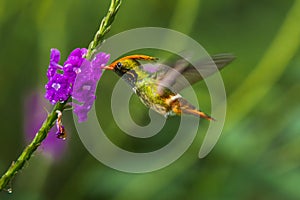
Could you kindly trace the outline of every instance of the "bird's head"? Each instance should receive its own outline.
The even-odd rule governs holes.
[[[130,55],[117,60],[110,64],[110,65],[103,67],[103,69],[110,70],[112,70],[120,76],[122,76],[129,71],[134,70],[141,65],[138,61],[141,60],[146,60],[153,61],[157,60],[157,58],[145,55]]]

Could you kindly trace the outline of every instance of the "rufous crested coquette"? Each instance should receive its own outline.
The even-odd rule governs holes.
[[[103,69],[112,70],[129,84],[140,99],[146,106],[163,115],[166,117],[174,115],[189,114],[209,120],[215,120],[211,117],[209,115],[198,109],[181,96],[178,92],[189,85],[204,79],[197,69],[206,70],[205,76],[208,76],[221,69],[231,62],[235,57],[231,54],[219,54],[212,56],[212,58],[205,61],[200,61],[198,66],[194,67],[185,60],[183,59],[177,60],[172,67],[157,67],[157,69],[151,72],[147,71],[140,61],[149,62],[158,60],[157,58],[145,55],[134,55],[126,56],[115,61],[107,66],[103,67]],[[179,78],[183,76],[188,82],[188,84],[184,84]]]

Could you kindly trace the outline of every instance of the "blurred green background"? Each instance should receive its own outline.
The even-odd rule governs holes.
[[[198,151],[203,139],[204,132],[200,131],[192,145],[182,157],[169,166],[161,170],[145,174],[128,174],[111,169],[100,163],[89,154],[81,142],[75,130],[70,112],[66,113],[64,119],[69,134],[66,144],[66,149],[59,159],[46,157],[39,150],[12,182],[13,193],[0,192],[0,199],[170,199],[300,199],[300,167],[300,122],[299,92],[300,56],[299,52],[300,38],[300,1],[280,1],[258,0],[249,1],[233,0],[224,1],[214,0],[182,0],[170,1],[153,0],[149,1],[127,0],[122,5],[110,32],[107,37],[132,28],[150,26],[171,28],[187,34],[203,45],[209,53],[232,52],[238,57],[222,74],[228,97],[227,119],[222,136],[213,150],[206,158],[198,160]],[[0,0],[0,89],[1,93],[0,104],[1,117],[0,124],[1,129],[0,146],[0,173],[2,174],[25,147],[24,132],[24,100],[35,91],[42,91],[46,80],[45,75],[49,60],[49,50],[54,47],[60,49],[63,61],[72,49],[79,47],[87,47],[109,5],[109,0],[70,0],[60,1],[45,0],[41,1],[33,0],[14,1]],[[110,83],[107,77],[101,85],[101,93],[109,94]],[[160,141],[168,142],[172,136],[167,134],[159,137],[163,140],[152,141],[154,146],[161,146]],[[126,146],[126,138],[114,134],[112,138]],[[195,85],[195,89],[201,94],[202,83]],[[139,145],[134,141],[128,141],[132,148]],[[118,127],[110,126],[112,134]],[[200,103],[202,108],[210,103]]]

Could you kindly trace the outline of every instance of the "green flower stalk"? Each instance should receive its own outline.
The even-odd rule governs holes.
[[[54,107],[52,111],[48,115],[46,119],[32,141],[23,151],[17,160],[12,162],[11,166],[9,168],[3,175],[0,180],[0,189],[2,190],[6,189],[10,194],[12,191],[11,187],[7,188],[8,183],[9,185],[12,180],[12,179],[23,167],[25,163],[29,160],[31,156],[37,149],[41,144],[43,140],[47,137],[47,135],[50,130],[54,125],[57,118],[57,112],[55,111],[63,111],[65,106],[65,103],[57,103]]]
[[[95,52],[97,46],[103,42],[105,34],[107,34],[109,31],[116,15],[118,11],[121,4],[121,0],[111,0],[111,3],[108,12],[104,18],[102,20],[99,28],[95,35],[93,40],[89,45],[86,55],[86,57],[89,61]]]
[[[37,149],[41,144],[46,137],[51,128],[55,125],[58,117],[58,113],[62,113],[68,106],[66,106],[70,95],[65,102],[58,101],[43,123],[41,127],[31,142],[23,151],[16,161],[12,162],[11,166],[8,169],[2,176],[0,179],[0,190],[5,190],[11,193],[12,191],[10,184],[15,175],[23,168],[25,163],[30,159],[32,155]],[[102,43],[104,39],[104,37],[109,31],[121,4],[121,0],[111,0],[111,3],[108,12],[104,17],[101,22],[99,29],[96,33],[92,42],[90,43],[85,56],[86,59],[89,60],[92,58],[96,51],[96,47]]]

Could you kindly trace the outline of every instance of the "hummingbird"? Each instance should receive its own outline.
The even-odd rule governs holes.
[[[147,70],[146,66],[141,62],[156,62],[159,58],[146,55],[131,55],[123,57],[102,68],[107,70],[111,70],[121,77],[124,81],[128,83],[129,85],[138,96],[142,103],[149,108],[166,117],[171,116],[178,116],[185,114],[193,115],[208,120],[215,120],[214,118],[194,106],[178,93],[183,89],[190,85],[202,80],[212,74],[221,69],[234,60],[235,57],[231,54],[219,54],[212,56],[212,59],[204,60],[200,61],[198,65],[195,67],[190,64],[184,59],[179,59],[176,63],[170,64],[171,68],[165,65],[157,65],[154,70]],[[197,69],[198,69],[205,73],[199,73]],[[184,78],[188,81],[183,81]]]

